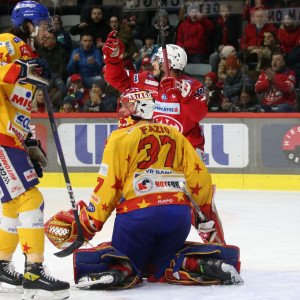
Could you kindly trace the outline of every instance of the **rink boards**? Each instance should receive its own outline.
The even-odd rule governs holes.
[[[213,181],[219,188],[230,189],[300,190],[300,113],[283,114],[223,113],[209,113],[201,124],[205,137],[206,164],[212,175]],[[102,153],[106,139],[113,130],[117,129],[117,120],[115,114],[88,114],[84,113],[74,114],[62,114],[56,113],[55,117],[61,144],[73,187],[93,187],[96,183],[96,175],[102,159]],[[36,137],[40,138],[47,153],[49,163],[45,170],[45,175],[40,185],[44,187],[64,187],[65,184],[50,125],[47,114],[34,114],[32,120],[31,129]]]

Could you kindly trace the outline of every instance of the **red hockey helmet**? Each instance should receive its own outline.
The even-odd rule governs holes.
[[[155,100],[150,92],[145,90],[141,90],[137,88],[130,88],[125,91],[118,99],[118,110],[119,128],[124,128],[130,125],[134,124],[140,119],[152,119],[153,114],[155,106]]]

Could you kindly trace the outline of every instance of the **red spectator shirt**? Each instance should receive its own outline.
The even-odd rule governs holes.
[[[269,81],[267,74],[265,70],[262,71],[260,77],[259,77],[255,86],[255,92],[261,94],[259,93],[264,93],[263,97],[262,104],[267,105],[273,105],[282,104],[286,103],[289,104],[295,108],[296,102],[296,96],[294,92],[294,88],[296,80],[295,76],[295,72],[286,68],[285,68],[280,72],[276,72],[273,80]]]

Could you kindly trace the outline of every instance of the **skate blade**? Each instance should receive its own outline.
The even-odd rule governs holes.
[[[92,280],[90,277],[86,276],[83,277],[79,279],[78,283],[74,286],[77,288],[82,289],[88,289],[92,286],[97,285],[105,287],[111,286],[113,281],[114,281],[114,277],[113,276],[108,274],[108,275],[101,276],[101,278],[97,280]]]
[[[231,275],[231,282],[229,283],[224,283],[227,284],[243,284],[244,282],[242,278],[235,268],[232,265],[223,263],[221,266],[223,272],[230,273]]]
[[[22,300],[34,300],[32,299],[39,300],[59,300],[68,299],[70,295],[69,292],[69,290],[51,291],[42,290],[38,289],[25,289],[22,298]]]
[[[12,285],[2,282],[0,284],[0,293],[23,293],[24,291],[23,287],[22,286],[18,286]]]

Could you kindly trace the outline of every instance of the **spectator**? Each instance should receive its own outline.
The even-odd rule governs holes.
[[[139,70],[141,67],[142,59],[146,57],[147,57],[151,58],[157,51],[159,47],[159,45],[157,44],[155,44],[155,31],[152,31],[154,30],[150,28],[144,32],[145,41],[145,45],[139,50],[139,53],[135,53],[133,57],[135,61],[136,70]]]
[[[95,42],[97,49],[101,49],[110,31],[109,27],[106,25],[106,21],[103,17],[103,11],[101,7],[93,7],[91,10],[90,19],[82,22],[81,23],[70,28],[70,34],[73,35],[78,35],[82,36],[83,34],[87,33],[91,34],[93,38],[93,42]]]
[[[117,38],[122,41],[125,47],[125,50],[129,56],[133,56],[137,51],[137,48],[134,42],[134,40],[131,27],[127,24],[121,25],[120,24],[119,18],[116,16],[112,16],[110,19],[110,30],[113,31],[113,30],[117,30]]]
[[[148,10],[147,12],[141,9],[139,10],[134,10],[132,9],[135,4],[134,4],[132,0],[126,0],[124,1],[123,12],[123,16],[122,23],[123,25],[127,25],[131,27],[133,37],[137,39],[141,39],[141,36],[143,32],[149,25],[149,14]]]
[[[269,112],[294,112],[296,107],[296,96],[294,92],[294,89],[296,81],[295,76],[295,72],[285,67],[285,56],[281,53],[273,53],[272,55],[271,68],[262,71],[260,76],[255,86],[255,90],[257,94],[263,93],[262,107],[264,111]]]
[[[81,46],[73,51],[70,60],[67,67],[68,71],[72,74],[80,74],[83,79],[82,81],[84,86],[90,89],[94,80],[103,78],[100,76],[102,69],[103,63],[102,59],[102,55],[99,49],[97,49],[93,43],[93,38],[91,34],[84,34],[81,38],[80,42]]]
[[[104,79],[101,79],[94,82],[90,91],[90,98],[87,102],[86,108],[86,112],[116,112],[117,110],[117,97],[111,94],[108,94],[108,88],[107,84]]]
[[[77,111],[82,112],[84,111],[85,103],[85,102],[89,97],[89,90],[83,86],[82,85],[82,79],[81,75],[77,74],[73,74],[71,77],[70,82],[70,86],[68,89],[68,95],[70,95],[74,96],[75,103],[75,107]]]
[[[54,27],[53,31],[55,34],[57,38],[57,41],[62,44],[69,54],[72,52],[72,40],[69,32],[66,32],[63,28],[63,24],[60,16],[56,15],[54,16],[53,17]]]
[[[291,14],[287,14],[285,15],[284,16],[284,21],[279,27],[277,36],[281,43],[281,47],[283,51],[286,55],[289,54],[292,49],[293,48],[299,44],[300,36],[300,26],[294,22],[293,21],[292,16]]]
[[[256,93],[255,92],[254,88],[249,86],[243,86],[240,94],[238,103],[235,111],[238,111],[239,108],[241,112],[261,112],[261,106],[259,103],[259,101]]]
[[[256,10],[261,9],[266,9],[266,5],[264,4],[265,0],[255,0],[254,6],[251,7],[250,4],[251,4],[251,0],[246,0],[243,9],[243,19],[247,21],[249,22],[247,23],[253,23],[254,14]]]
[[[52,73],[55,77],[63,79],[65,81],[67,78],[68,73],[67,72],[67,67],[69,59],[69,55],[68,53],[61,45],[57,40],[57,38],[54,32],[50,31],[51,32],[48,32],[46,37],[44,41],[44,47],[41,48],[37,50],[39,57],[44,58],[48,63]]]
[[[60,112],[65,113],[72,113],[77,112],[77,111],[75,107],[75,97],[73,95],[69,95],[64,98],[62,106],[60,110]]]
[[[222,105],[222,109],[225,111],[235,111],[239,96],[243,85],[253,86],[253,83],[249,76],[242,72],[239,68],[238,61],[235,56],[229,56],[226,60],[226,65],[227,75],[223,83],[223,97],[224,97]]]
[[[209,51],[209,38],[213,30],[213,25],[211,21],[206,18],[200,13],[199,6],[196,4],[191,4],[188,9],[188,18],[179,25],[177,32],[177,39],[176,44],[185,49],[187,53],[188,57],[188,63],[204,63],[208,57]]]
[[[272,31],[277,35],[277,28],[271,24],[267,24],[268,19],[267,18],[267,12],[263,9],[259,9],[254,12],[254,24],[247,24],[243,33],[240,43],[240,48],[243,52],[246,62],[247,63],[254,62],[255,65],[254,70],[258,61],[257,54],[252,52],[255,49],[259,48],[264,37],[264,33],[267,31]],[[250,65],[249,68],[250,70]]]
[[[36,89],[32,103],[32,107],[31,112],[34,113],[46,113],[47,111],[46,103],[45,102],[43,93],[42,89]]]
[[[148,72],[153,72],[153,67],[151,61],[152,60],[148,57],[145,57],[142,59],[140,71],[138,72],[150,71]]]
[[[220,54],[220,59],[221,57],[218,67],[218,73],[217,71],[219,81],[224,81],[227,75],[226,66],[226,61],[227,57],[231,56],[235,56],[236,58],[237,54],[235,48],[232,46],[224,46]],[[241,60],[239,58],[238,61],[239,69],[241,69],[244,73],[245,71],[245,69]]]
[[[165,43],[168,44],[174,44],[176,41],[176,28],[169,23],[169,17],[168,12],[164,9],[162,9],[162,21],[165,38]],[[160,32],[160,27],[158,17],[156,13],[156,19],[155,24],[151,27],[155,33],[155,40],[154,38],[155,43],[159,44],[161,43]]]
[[[212,67],[212,72],[217,73],[218,66],[220,59],[220,54],[223,48],[228,45],[232,46],[236,49],[238,49],[238,40],[240,37],[239,28],[239,24],[234,16],[230,14],[229,6],[226,2],[220,5],[220,16],[217,20],[214,25],[213,39],[214,43],[214,48],[215,52],[209,56],[209,63]]]
[[[248,75],[256,82],[259,76],[261,71],[265,69],[270,67],[271,63],[271,59],[272,53],[277,52],[282,52],[281,45],[280,47],[280,42],[273,31],[268,31],[264,33],[264,39],[262,43],[261,47],[253,49],[251,52],[256,54],[258,59],[258,62],[255,70],[252,70],[248,71]]]
[[[296,47],[292,48],[291,52],[287,55],[286,59],[286,63],[288,67],[294,71],[296,75],[296,88],[300,89],[300,41],[299,39],[298,44]]]
[[[223,95],[220,86],[218,83],[217,75],[212,72],[210,72],[205,75],[204,79],[205,87],[206,98],[208,99],[208,110],[209,112],[213,112],[222,111],[221,104],[223,100]]]

